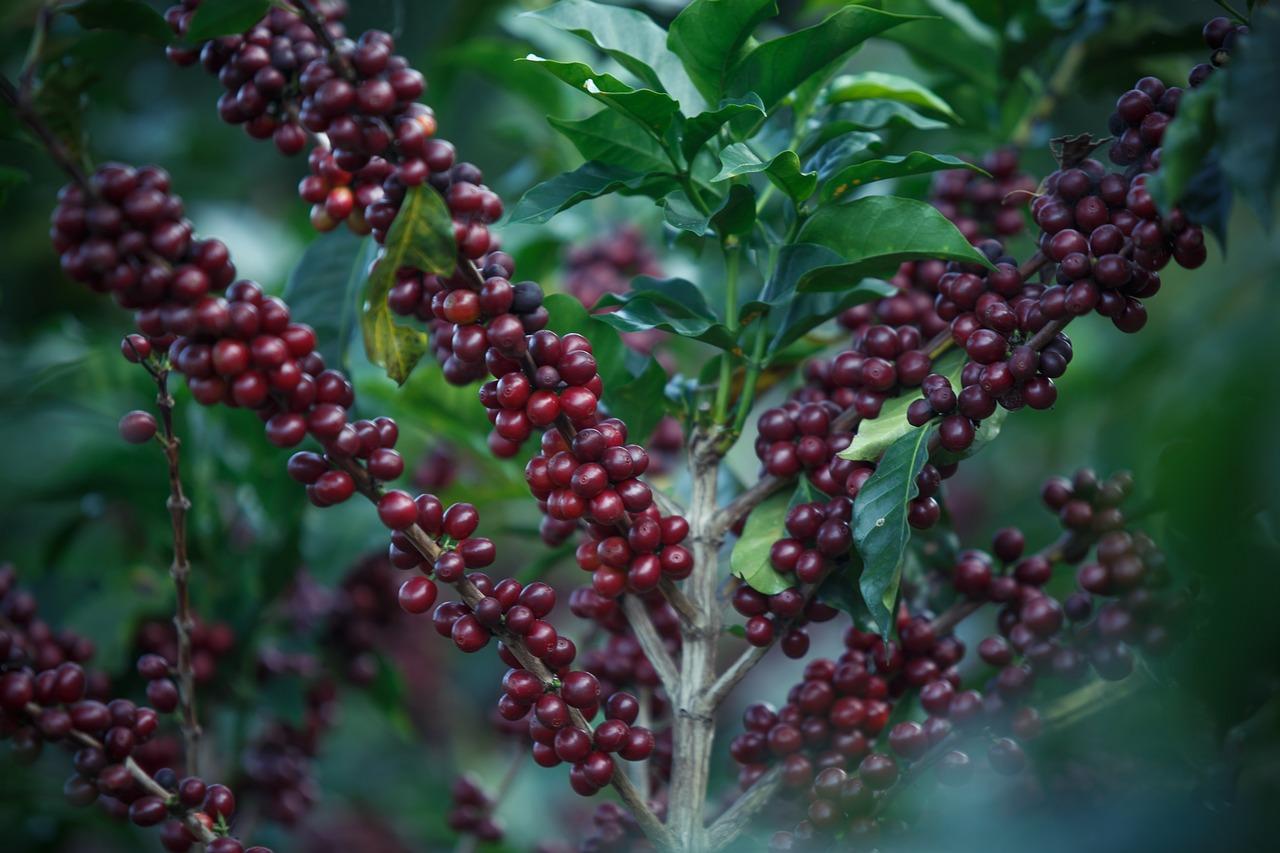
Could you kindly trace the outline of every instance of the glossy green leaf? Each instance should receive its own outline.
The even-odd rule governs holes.
[[[581,202],[615,192],[625,195],[643,194],[657,196],[675,186],[674,178],[650,175],[614,165],[591,161],[570,172],[560,174],[531,188],[520,199],[510,214],[509,221],[539,223],[546,222],[556,214]]]
[[[762,21],[777,14],[776,0],[693,0],[673,20],[668,33],[668,47],[680,57],[689,76],[710,103],[717,103],[724,93],[728,69],[737,61],[741,48]]]
[[[799,156],[792,150],[783,151],[766,161],[757,156],[746,143],[733,143],[720,151],[721,170],[712,178],[713,182],[723,181],[741,175],[755,173],[764,173],[772,183],[794,200],[798,202],[808,198],[814,191],[817,181],[816,173],[802,171]]]
[[[936,155],[915,151],[905,155],[895,155],[853,164],[839,170],[824,183],[820,196],[823,201],[838,201],[843,196],[850,194],[863,185],[883,180],[952,169],[964,169],[987,175],[982,168],[959,158],[949,155]]]
[[[644,331],[655,328],[681,336],[700,340],[722,349],[732,349],[736,342],[734,337],[708,306],[702,293],[693,283],[681,278],[658,279],[642,276],[633,281],[633,290],[621,295],[607,294],[597,303],[599,308],[619,307],[617,311],[596,315],[597,319],[621,331]]]
[[[917,200],[885,196],[870,196],[839,205],[829,205],[819,208],[800,230],[797,241],[826,246],[843,257],[844,263],[834,267],[820,268],[809,272],[799,285],[801,292],[842,289],[849,281],[867,277],[889,277],[903,261],[925,258],[951,260],[991,267],[987,258],[970,244],[954,225],[929,204]]]
[[[771,109],[787,95],[805,82],[810,76],[823,70],[858,47],[869,38],[894,27],[917,20],[918,16],[896,14],[865,6],[851,5],[843,8],[816,25],[760,44],[744,56],[729,73],[727,94],[738,96],[752,91],[760,96],[767,109]]]
[[[744,97],[724,100],[716,109],[700,113],[686,120],[681,141],[681,150],[687,160],[691,161],[700,149],[727,123],[744,116],[750,116],[757,121],[763,121],[765,117],[764,105],[754,93],[748,93]]]
[[[946,122],[923,115],[905,104],[886,100],[864,100],[830,105],[821,110],[809,123],[811,128],[828,138],[849,130],[874,130],[889,127],[899,127],[926,130],[944,129],[948,126]]]
[[[1233,53],[1230,66],[1213,76],[1223,75],[1221,92],[1216,113],[1216,125],[1225,130],[1221,161],[1223,170],[1235,188],[1249,203],[1265,226],[1271,227],[1274,197],[1280,180],[1280,111],[1273,107],[1280,102],[1280,9],[1262,6],[1254,16],[1250,34]]]
[[[734,545],[730,558],[730,566],[733,575],[741,579],[754,589],[766,595],[777,594],[795,585],[795,578],[782,575],[771,565],[770,552],[774,542],[785,535],[785,520],[791,504],[792,495],[784,491],[775,494],[759,505],[748,517],[741,536]]]
[[[672,166],[656,139],[627,116],[606,108],[584,119],[572,120],[549,118],[549,123],[574,144],[585,160],[596,161],[640,172],[670,170]]]
[[[756,193],[749,184],[735,184],[730,186],[730,190],[722,205],[711,217],[711,223],[720,235],[744,235],[751,231],[756,221]]]
[[[825,247],[806,244],[793,244],[782,247],[773,273],[765,285],[758,300],[743,306],[741,322],[745,323],[750,316],[764,314],[770,339],[767,349],[767,360],[771,362],[785,349],[813,329],[850,307],[894,294],[897,290],[886,282],[870,278],[853,282],[839,292],[797,293],[798,282],[811,270],[840,264],[840,256]]]
[[[431,273],[446,274],[453,271],[458,260],[451,216],[443,199],[433,187],[423,185],[408,191],[387,235],[383,252],[376,262],[366,288],[361,319],[365,349],[370,361],[384,368],[389,378],[402,385],[429,346],[426,333],[397,319],[387,304],[387,295],[396,282],[396,273],[399,268],[409,266]]]
[[[605,52],[635,76],[676,99],[686,114],[694,114],[707,106],[677,55],[667,47],[668,33],[643,12],[614,5],[608,5],[582,0],[561,0],[552,6],[526,14],[575,35]]]
[[[517,61],[533,68],[540,68],[563,82],[627,116],[656,136],[660,136],[667,130],[678,110],[678,104],[666,94],[648,89],[636,89],[606,73],[598,73],[584,63],[554,61],[531,54],[524,59]]]
[[[882,146],[881,137],[877,134],[864,131],[851,131],[829,139],[810,156],[806,163],[806,170],[815,172],[819,182],[828,180],[833,174],[851,164],[861,162]]]
[[[907,520],[909,502],[918,495],[917,477],[928,458],[927,444],[934,427],[913,428],[886,449],[875,471],[862,486],[854,502],[853,515],[853,541],[863,564],[859,587],[872,619],[882,635],[887,636],[893,626],[893,618],[910,531]]]
[[[59,10],[73,17],[82,28],[89,29],[105,29],[131,33],[144,36],[157,41],[166,42],[173,38],[173,33],[159,12],[140,0],[78,0],[73,3],[61,6]]]
[[[907,409],[913,401],[920,398],[920,394],[913,391],[885,401],[878,416],[873,419],[861,421],[849,446],[837,454],[842,458],[857,461],[875,461],[885,450],[914,429],[907,420]],[[934,362],[931,372],[946,376],[955,388],[960,387],[960,376],[965,360],[961,352],[953,350]]]
[[[283,295],[290,306],[293,321],[313,326],[317,335],[317,349],[330,366],[343,366],[360,311],[360,292],[377,251],[377,244],[369,237],[358,237],[346,229],[339,229],[319,236],[310,244],[289,275]]]
[[[665,223],[678,230],[689,232],[700,237],[706,236],[711,216],[703,212],[688,196],[684,190],[675,190],[662,199],[663,216]]]
[[[270,5],[269,0],[204,0],[197,9],[192,19],[183,40],[189,43],[198,43],[222,36],[242,33],[256,24],[267,12]]]
[[[662,403],[664,399],[664,389],[668,381],[667,371],[651,356],[640,374],[612,389],[607,389],[606,399],[610,413],[624,421],[628,426],[629,433],[639,440],[650,435],[666,411]]]
[[[891,101],[923,109],[940,115],[953,122],[958,121],[958,117],[946,101],[926,87],[912,79],[900,75],[876,71],[868,71],[840,77],[833,82],[827,96],[828,102],[837,103],[874,99]]]

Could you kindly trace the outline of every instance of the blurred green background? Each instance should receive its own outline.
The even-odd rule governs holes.
[[[1054,536],[1054,521],[1036,501],[1042,479],[1083,466],[1135,470],[1151,531],[1167,550],[1175,572],[1198,587],[1193,633],[1170,659],[1139,673],[1135,695],[1046,742],[1039,800],[980,784],[945,800],[921,794],[918,833],[884,843],[911,849],[1192,850],[1255,848],[1280,793],[1280,563],[1278,555],[1280,332],[1275,313],[1280,244],[1239,204],[1204,268],[1191,272],[1170,267],[1141,334],[1124,336],[1096,316],[1071,326],[1077,355],[1054,410],[1010,417],[998,442],[964,466],[948,497],[966,543],[981,547],[997,527],[1021,523],[1033,543]],[[138,624],[171,613],[163,464],[157,451],[122,444],[114,426],[122,412],[151,405],[148,377],[117,355],[127,317],[61,274],[47,238],[48,216],[61,178],[0,113],[0,162],[27,174],[3,199],[0,319],[0,561],[13,560],[50,621],[89,634],[99,646],[99,662],[127,685]],[[321,587],[335,587],[363,554],[383,548],[386,534],[363,504],[322,511],[308,507],[254,417],[195,407],[183,391],[177,402],[193,516],[194,599],[204,619],[231,624],[238,640],[203,699],[219,778],[235,778],[237,749],[268,716],[297,716],[303,682],[283,677],[265,686],[254,675],[258,651],[301,647],[283,601],[301,567]],[[261,820],[251,837],[278,850],[450,850],[447,785],[461,767],[495,785],[516,747],[493,737],[486,718],[502,668],[493,655],[457,656],[422,621],[388,626],[384,660],[373,688],[343,687],[340,715],[315,764],[322,803],[293,832]],[[216,119],[217,80],[165,62],[160,44],[60,21],[49,44],[86,77],[81,108],[62,117],[83,127],[93,159],[164,164],[200,233],[225,240],[242,274],[279,294],[313,235],[294,187],[307,168]],[[876,41],[851,59],[851,69],[901,72],[934,85],[966,119],[962,127],[916,134],[900,143],[951,154],[978,154],[1004,140],[1057,64],[1072,43],[1083,43],[1084,61],[1048,121],[1035,125],[1023,162],[1038,178],[1052,169],[1048,138],[1087,130],[1102,135],[1113,100],[1143,73],[1177,79],[1201,56],[1200,23],[1220,11],[1212,2],[1054,2],[1028,3],[1036,29],[1011,34],[1005,53],[984,59],[996,88],[977,83],[958,34],[925,46]],[[565,56],[583,49],[562,35],[517,16],[536,2],[354,2],[348,29],[395,28],[399,49],[426,73],[442,131],[509,202],[538,180],[577,164],[577,154],[544,120],[588,112],[573,93],[508,61],[532,52]],[[507,572],[579,581],[572,559],[521,562],[542,551],[518,461],[496,462],[484,450],[486,423],[471,389],[448,388],[429,358],[400,390],[365,362],[358,342],[349,353],[364,414],[391,414],[400,421],[408,469],[435,447],[456,454],[462,474],[445,495],[478,503]],[[58,795],[68,762],[54,749],[31,769],[0,762],[0,819],[6,851],[133,850],[156,842],[93,810],[73,811]],[[696,268],[649,203],[607,200],[578,208],[547,225],[502,231],[525,276],[557,288],[565,252],[628,222],[643,229],[669,272]],[[500,813],[509,828],[507,849],[530,849],[539,838],[563,838],[567,819],[590,814],[559,776],[526,763]],[[26,48],[35,2],[8,0],[0,11],[3,70],[12,76]],[[738,695],[781,701],[799,666],[773,657]],[[783,24],[810,21],[831,3],[783,2]],[[668,21],[679,2],[633,3]],[[728,476],[754,477],[752,463],[735,461]],[[725,755],[717,785],[732,785],[733,767]],[[926,185],[904,182],[895,192],[922,195]],[[838,633],[818,637],[820,649],[835,650]],[[579,636],[583,627],[563,609],[564,626]]]

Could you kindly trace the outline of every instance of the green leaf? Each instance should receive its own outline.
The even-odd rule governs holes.
[[[310,244],[289,275],[283,295],[290,306],[293,321],[310,325],[315,329],[318,341],[317,348],[329,366],[345,366],[347,353],[361,305],[359,295],[378,248],[371,238],[358,237],[345,228],[320,235]]]
[[[657,360],[650,357],[641,373],[629,381],[621,384],[606,395],[610,413],[627,423],[629,434],[641,441],[650,435],[666,411],[662,403],[664,396],[664,389],[668,381],[667,372]]]
[[[758,96],[753,93],[747,93],[744,97],[721,101],[717,109],[700,113],[686,120],[681,143],[681,149],[687,161],[691,162],[699,150],[727,123],[742,116],[750,115],[757,121],[763,121],[765,117],[764,107]]]
[[[24,171],[16,168],[5,166],[0,166],[0,205],[3,205],[9,192],[13,189],[26,183],[29,179],[29,175]]]
[[[408,191],[387,235],[382,254],[376,262],[366,288],[361,319],[361,327],[366,353],[371,361],[384,369],[389,377],[402,386],[428,347],[428,339],[425,332],[399,322],[390,310],[385,297],[395,285],[397,270],[408,265],[426,273],[445,274],[452,272],[458,262],[451,217],[443,198],[431,186],[423,185]]]
[[[809,78],[858,47],[867,39],[893,27],[920,19],[916,16],[895,14],[864,6],[853,5],[843,8],[816,25],[761,44],[744,56],[730,72],[727,93],[733,96],[755,91],[761,98],[766,108],[770,109]]]
[[[662,204],[665,222],[672,227],[679,230],[686,231],[701,237],[706,236],[711,215],[702,212],[694,203],[683,190],[675,190],[662,199]]]
[[[596,315],[597,319],[621,331],[628,332],[658,329],[678,335],[703,341],[721,349],[730,350],[736,346],[736,338],[719,320],[707,304],[701,291],[693,283],[681,278],[658,279],[642,276],[633,281],[633,290],[621,295],[607,294],[598,303],[598,308],[618,307],[618,311]]]
[[[940,115],[953,122],[958,122],[959,118],[947,102],[926,87],[908,77],[877,71],[870,71],[840,77],[833,82],[827,98],[831,104],[875,99],[895,102],[923,109]]]
[[[853,511],[855,547],[864,564],[858,587],[874,621],[883,636],[887,636],[893,627],[893,617],[909,535],[907,516],[909,502],[918,495],[917,477],[928,458],[927,444],[934,427],[913,428],[889,447],[874,472],[863,485],[855,499]]]
[[[932,73],[947,71],[976,88],[980,96],[996,96],[999,82],[1000,39],[988,31],[980,35],[967,31],[952,20],[923,20],[913,26],[893,30],[885,34],[884,38],[903,46],[917,66]],[[933,11],[939,10],[939,4],[922,4],[910,4]]]
[[[602,50],[637,77],[674,97],[687,115],[704,109],[706,104],[682,65],[679,57],[667,48],[667,32],[642,12],[617,6],[595,3],[588,0],[561,0],[548,8],[528,13],[532,17],[573,34]]]
[[[1262,7],[1253,18],[1250,36],[1242,40],[1228,67],[1215,73],[1224,77],[1215,118],[1218,127],[1224,129],[1221,162],[1223,170],[1236,189],[1250,204],[1266,227],[1270,229],[1275,191],[1280,179],[1280,112],[1273,107],[1280,102],[1280,10]]]
[[[570,172],[563,173],[533,187],[524,194],[510,214],[509,222],[545,223],[556,214],[581,202],[616,192],[626,195],[642,194],[656,197],[675,186],[675,180],[667,176],[655,176],[604,163],[590,161]]]
[[[189,43],[198,43],[222,36],[242,33],[252,27],[265,16],[270,5],[269,0],[204,0],[194,13],[184,40]]]
[[[934,155],[918,151],[904,155],[894,155],[879,159],[865,161],[848,166],[838,171],[824,184],[820,197],[824,202],[835,200],[863,185],[883,180],[944,170],[965,169],[989,176],[987,172],[980,167],[951,155]]]
[[[957,228],[931,205],[917,200],[885,196],[870,196],[839,205],[830,205],[819,208],[800,230],[796,241],[826,246],[841,255],[844,261],[841,265],[811,270],[798,286],[802,292],[844,288],[849,281],[867,277],[889,277],[903,261],[925,258],[951,260],[991,268],[990,261],[967,241]]]
[[[743,235],[749,233],[755,225],[756,217],[756,193],[749,184],[735,184],[730,186],[730,191],[721,207],[713,214],[710,220],[720,235]]]
[[[923,115],[905,104],[887,100],[863,100],[831,105],[825,108],[814,118],[810,120],[810,126],[826,133],[828,137],[850,130],[871,130],[896,126],[925,130],[945,129],[948,123]]]
[[[626,168],[639,172],[671,170],[671,163],[654,137],[626,116],[606,108],[582,120],[568,120],[551,117],[547,120],[554,128],[570,140],[586,161],[596,161]]]
[[[78,24],[85,29],[104,29],[132,33],[163,42],[171,40],[173,33],[160,13],[140,0],[79,0],[58,9],[74,17]]]
[[[1201,169],[1209,152],[1215,145],[1217,133],[1214,115],[1223,74],[1214,74],[1204,85],[1187,91],[1179,101],[1176,116],[1166,129],[1161,148],[1160,167],[1148,180],[1149,191],[1164,211],[1178,204],[1192,179]]]
[[[773,273],[765,285],[758,300],[742,307],[742,323],[753,314],[767,313],[766,324],[771,336],[767,351],[769,363],[774,361],[784,349],[818,326],[850,307],[894,294],[898,290],[886,282],[867,278],[837,293],[797,293],[796,288],[800,280],[811,270],[840,264],[840,256],[825,247],[806,244],[792,244],[782,247]]]
[[[869,420],[862,420],[849,446],[837,454],[842,458],[857,461],[875,461],[885,450],[914,429],[907,420],[907,408],[921,395],[912,392],[885,401],[877,417]],[[960,385],[960,376],[965,360],[963,354],[958,351],[951,351],[933,363],[931,372],[946,376],[955,388]]]
[[[774,541],[785,536],[785,520],[790,508],[792,495],[780,491],[759,505],[748,517],[742,534],[734,545],[730,558],[731,573],[741,579],[754,589],[766,595],[773,595],[795,586],[794,578],[785,576],[772,567],[770,553]]]
[[[819,181],[826,181],[839,170],[852,163],[861,161],[874,149],[880,149],[882,141],[878,134],[862,131],[851,131],[827,140],[808,160],[805,169],[816,172]]]
[[[607,73],[598,73],[584,63],[554,61],[531,54],[520,62],[544,70],[572,87],[589,95],[612,109],[617,110],[659,138],[667,130],[678,110],[678,104],[666,94],[648,89],[635,89]]]
[[[776,0],[693,0],[674,19],[668,32],[668,47],[680,57],[689,76],[710,103],[717,103],[723,95],[728,68],[737,61],[742,46],[762,21],[777,14]]]
[[[746,143],[733,143],[720,151],[721,170],[710,180],[714,182],[728,180],[739,175],[762,172],[781,190],[797,202],[807,199],[814,191],[817,181],[816,173],[801,171],[800,159],[796,152],[789,150],[783,151],[767,161],[761,160]]]

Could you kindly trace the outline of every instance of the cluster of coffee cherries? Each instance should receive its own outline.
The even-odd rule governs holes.
[[[678,580],[688,577],[693,567],[693,555],[682,543],[690,530],[687,521],[680,515],[663,515],[655,504],[651,490],[640,478],[648,468],[648,454],[641,446],[627,443],[626,425],[611,417],[577,430],[569,443],[558,430],[547,430],[542,437],[541,452],[528,462],[525,473],[531,491],[550,519],[571,524],[585,520],[587,535],[574,554],[581,569],[592,573],[592,587],[598,595],[612,600],[625,592],[645,593],[655,589],[663,579]],[[559,528],[543,531],[558,534]]]
[[[235,630],[229,625],[221,622],[207,623],[197,618],[190,632],[192,674],[197,685],[210,684],[216,677],[219,660],[227,656],[233,650],[236,640]],[[171,619],[151,619],[139,624],[134,644],[140,654],[158,657],[169,667],[173,667],[178,659],[178,639],[176,629]]]
[[[1161,146],[1165,130],[1175,116],[1184,89],[1176,86],[1168,86],[1158,78],[1148,76],[1141,79],[1118,99],[1107,124],[1115,139],[1108,150],[1112,163],[1146,172],[1154,171],[1159,167]],[[1209,20],[1203,28],[1203,36],[1206,44],[1212,52],[1210,62],[1196,65],[1188,75],[1188,88],[1197,88],[1206,82],[1215,69],[1226,65],[1239,39],[1248,34],[1248,26],[1236,25],[1224,16]]]
[[[483,843],[495,843],[502,840],[504,833],[502,824],[492,815],[496,804],[475,779],[468,775],[462,775],[455,779],[450,787],[451,807],[447,816],[448,827],[457,833],[475,836],[476,840]]]
[[[856,329],[852,347],[828,360],[811,360],[805,367],[806,386],[796,391],[785,405],[763,412],[759,419],[755,450],[767,473],[780,477],[792,477],[805,470],[811,483],[827,495],[853,497],[871,471],[868,467],[836,455],[850,444],[859,421],[877,418],[886,400],[921,385],[934,368],[922,321],[931,311],[925,298],[918,305],[906,288],[900,296],[889,297],[841,319],[845,325]],[[874,312],[881,312],[886,322],[868,323]]]
[[[71,633],[55,634],[37,613],[35,596],[17,586],[14,568],[0,565],[0,610],[7,625],[0,633],[0,736],[10,741],[14,758],[29,763],[39,757],[44,743],[63,744],[74,751],[74,773],[63,786],[66,799],[76,807],[97,804],[143,828],[164,823],[161,839],[166,849],[180,853],[195,845],[195,838],[183,821],[197,820],[210,830],[220,823],[224,827],[234,813],[235,801],[230,789],[194,778],[179,780],[171,769],[160,769],[150,780],[153,787],[145,787],[136,775],[144,761],[130,763],[157,735],[159,724],[157,709],[141,707],[124,698],[109,699],[110,687],[102,676],[89,675],[84,666],[94,654],[92,643]],[[144,675],[167,683],[176,707],[177,691],[168,677],[168,664],[156,655],[144,655],[137,664]],[[245,849],[236,839],[224,835],[205,846],[211,853],[244,853]],[[154,785],[171,792],[164,798],[154,793]],[[270,853],[265,848],[253,847],[249,853]]]
[[[990,177],[965,169],[937,172],[934,178],[929,198],[930,203],[952,222],[971,243],[991,237],[1007,238],[1021,233],[1027,225],[1022,210],[1037,188],[1034,179],[1019,168],[1019,151],[1014,147],[1005,147],[988,152],[981,160],[981,165]]]
[[[431,578],[450,584],[458,583],[469,571],[492,565],[497,554],[492,540],[474,536],[480,521],[479,512],[470,503],[456,503],[447,507],[434,495],[426,493],[414,497],[401,490],[391,490],[382,495],[377,502],[378,516],[392,532],[388,553],[391,564],[400,569],[420,572],[402,583],[398,594],[400,608],[411,614],[427,613],[435,604],[439,589]],[[424,557],[405,531],[415,527],[425,533],[443,549],[433,561]],[[487,631],[479,646],[472,647],[477,638],[469,620],[458,629],[455,639],[464,651],[476,651],[488,641]]]
[[[90,177],[87,188],[72,184],[61,189],[52,217],[51,239],[65,273],[98,293],[110,293],[121,307],[138,311],[139,326],[146,325],[154,336],[181,334],[205,320],[214,302],[211,294],[221,291],[236,278],[225,244],[215,240],[195,240],[191,223],[185,219],[182,199],[170,192],[170,175],[154,165],[136,169],[118,164],[104,164]]]
[[[479,266],[480,286],[460,267],[448,276],[426,274],[412,268],[398,270],[397,283],[388,294],[388,304],[392,311],[404,316],[415,316],[429,324],[435,356],[442,366],[445,378],[453,384],[465,385],[483,378],[489,373],[500,375],[491,363],[498,354],[490,356],[491,340],[511,343],[514,337],[533,333],[545,328],[548,319],[541,287],[530,281],[512,283],[515,262],[505,253],[495,251],[485,256]],[[519,447],[499,434],[490,439],[495,452],[511,456]]]
[[[1202,231],[1175,208],[1162,218],[1146,186],[1145,173],[1129,178],[1109,172],[1096,160],[1084,160],[1079,166],[1058,171],[1046,178],[1041,196],[1032,204],[1033,215],[1041,229],[1040,250],[1057,264],[1056,281],[1039,295],[1038,314],[1050,321],[1097,311],[1123,332],[1137,332],[1147,322],[1142,300],[1153,295],[1160,289],[1159,271],[1172,259],[1189,270],[1204,264],[1207,254]]]
[[[219,97],[217,107],[220,118],[227,123],[242,125],[250,136],[256,139],[271,138],[282,154],[295,155],[306,146],[306,134],[290,104],[297,98],[298,79],[303,69],[325,52],[317,36],[299,15],[285,8],[275,7],[251,29],[242,34],[220,37],[196,46],[175,43],[166,47],[166,55],[178,66],[189,66],[199,61],[208,73],[216,75],[225,92]],[[312,8],[323,22],[330,37],[339,39],[345,34],[340,20],[348,13],[346,0],[319,0]],[[165,19],[176,36],[184,37],[203,0],[184,0],[166,10]]]

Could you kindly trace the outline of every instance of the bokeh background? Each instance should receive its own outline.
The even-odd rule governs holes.
[[[1205,267],[1192,272],[1170,267],[1143,333],[1126,337],[1095,316],[1071,326],[1077,355],[1054,410],[1011,416],[998,441],[965,465],[947,497],[964,542],[981,547],[997,527],[1020,523],[1034,543],[1054,536],[1055,520],[1037,506],[1041,480],[1083,466],[1136,472],[1147,528],[1166,548],[1174,571],[1197,588],[1192,631],[1170,658],[1136,672],[1123,697],[1036,745],[1038,787],[976,784],[956,795],[920,790],[909,849],[1173,850],[1260,849],[1280,793],[1280,570],[1278,542],[1280,331],[1276,313],[1280,242],[1237,204]],[[333,639],[331,603],[349,601],[351,572],[375,585],[386,532],[363,504],[316,511],[284,473],[285,454],[265,444],[256,418],[198,408],[183,391],[177,404],[193,513],[194,600],[205,622],[229,627],[235,638],[201,695],[217,778],[236,778],[272,720],[298,721],[306,704],[305,679],[266,670],[320,645],[325,662],[361,671],[339,686],[339,710],[310,767],[320,800],[291,830],[252,809],[253,838],[280,851],[451,850],[456,839],[446,827],[449,781],[465,767],[493,787],[506,773],[516,745],[495,736],[488,720],[502,666],[492,654],[466,658],[395,610],[374,628],[376,656],[353,662],[351,641]],[[114,424],[125,410],[148,407],[154,394],[145,375],[117,355],[126,317],[61,274],[45,232],[60,174],[0,115],[0,162],[26,174],[0,205],[0,561],[13,561],[49,619],[93,637],[101,664],[140,694],[130,666],[148,626],[171,612],[164,472],[159,453],[121,443]],[[217,80],[166,64],[159,44],[113,32],[84,33],[63,21],[49,45],[71,56],[67,82],[86,92],[61,118],[84,134],[94,159],[164,164],[201,234],[224,239],[244,276],[279,294],[314,235],[294,189],[306,166],[216,120]],[[588,113],[585,99],[510,62],[531,52],[562,56],[583,51],[578,43],[518,15],[534,2],[370,0],[353,4],[349,28],[394,28],[400,50],[425,72],[442,131],[509,202],[538,180],[578,164],[577,154],[545,121]],[[1044,28],[1003,58],[1002,79],[1047,78],[1072,43],[1083,40],[1083,62],[1047,120],[1034,127],[1023,162],[1038,177],[1054,168],[1045,143],[1054,135],[1086,131],[1103,134],[1113,100],[1143,73],[1177,79],[1201,56],[1200,23],[1220,10],[1212,2],[1041,1],[1037,12]],[[566,592],[579,578],[569,553],[544,554],[518,461],[496,461],[484,451],[487,424],[471,390],[447,387],[428,358],[401,390],[368,364],[357,341],[348,353],[362,407],[398,418],[408,467],[429,482],[457,468],[442,496],[478,503],[501,554],[497,572],[552,579]],[[65,757],[52,751],[31,768],[0,758],[0,849],[19,851],[125,851],[156,844],[125,823],[62,804]],[[910,135],[896,148],[978,155],[1009,136],[1025,96],[1013,82],[993,96],[971,85],[943,58],[961,56],[958,37],[929,62],[922,47],[876,41],[852,58],[850,68],[899,72],[933,84],[966,119],[962,127]],[[625,226],[641,236],[667,272],[697,276],[700,262],[672,237],[649,202],[612,199],[582,206],[542,226],[501,231],[524,276],[562,288],[570,252]],[[499,812],[509,831],[503,849],[529,849],[590,814],[557,775],[525,762]],[[0,10],[0,62],[11,75],[22,61],[35,2],[10,0]],[[799,666],[774,655],[734,698],[781,701]],[[756,476],[747,438],[725,468],[729,487]],[[832,3],[783,2],[782,26],[810,21]],[[685,374],[696,375],[705,352],[679,344],[666,347]],[[633,3],[668,21],[679,2]],[[726,754],[716,786],[730,789],[734,770]],[[584,628],[563,609],[564,627],[579,637]],[[835,631],[817,637],[818,648],[837,648]],[[906,182],[894,191],[921,195],[927,187]],[[678,465],[660,481],[679,491]],[[966,625],[963,636],[977,643],[982,625]]]

